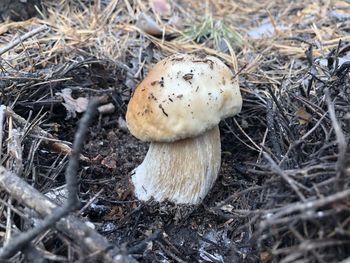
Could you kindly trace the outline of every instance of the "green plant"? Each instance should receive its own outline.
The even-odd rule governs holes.
[[[206,16],[204,20],[198,23],[197,23],[190,27],[184,32],[185,36],[197,42],[204,43],[202,42],[213,41],[214,48],[222,50],[225,45],[224,39],[229,42],[233,46],[240,46],[242,42],[242,36],[236,31],[231,27],[227,26],[222,20],[216,20],[211,16]]]

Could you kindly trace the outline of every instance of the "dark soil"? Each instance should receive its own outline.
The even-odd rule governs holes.
[[[239,145],[231,134],[222,132],[223,147],[222,166],[219,178],[210,194],[202,205],[197,207],[178,205],[166,202],[161,204],[152,201],[145,203],[141,203],[134,198],[130,182],[130,172],[141,163],[147,151],[148,145],[137,140],[123,127],[118,127],[118,115],[101,118],[99,122],[92,127],[88,141],[84,148],[84,154],[94,161],[86,167],[82,176],[81,187],[82,197],[87,201],[102,189],[103,191],[83,215],[97,225],[100,232],[107,236],[110,241],[126,245],[138,257],[142,256],[141,262],[149,262],[160,261],[167,258],[173,253],[187,262],[199,261],[206,257],[222,256],[224,262],[240,262],[240,258],[244,257],[246,262],[256,262],[257,258],[249,241],[249,230],[245,227],[236,229],[224,223],[229,219],[222,215],[217,215],[213,212],[209,208],[233,193],[246,188],[253,184],[253,178],[246,178],[238,171],[243,168],[242,157],[238,153]],[[144,240],[155,233],[157,234],[151,251]],[[169,248],[169,255],[163,254],[161,246]],[[202,251],[200,255],[197,251]]]
[[[37,9],[37,7],[40,11],[41,5],[41,1],[39,0],[28,0],[24,1],[18,0],[1,0],[0,3],[0,21],[8,19],[14,20],[15,21],[26,20],[38,14]]]

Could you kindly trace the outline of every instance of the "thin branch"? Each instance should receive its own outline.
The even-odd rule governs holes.
[[[332,122],[332,123],[336,137],[338,148],[338,155],[337,166],[336,175],[337,181],[336,179],[337,188],[339,188],[340,184],[339,180],[344,170],[346,160],[347,142],[345,138],[344,134],[336,118],[334,107],[334,102],[333,104],[329,96],[328,91],[326,94],[326,100],[328,108],[329,115]]]
[[[2,55],[14,47],[21,43],[25,40],[39,33],[48,29],[50,28],[46,25],[42,25],[42,26],[36,28],[28,32],[22,36],[18,38],[15,39],[8,44],[2,48],[0,50],[0,56]]]
[[[66,186],[68,193],[67,203],[62,207],[55,210],[42,221],[38,226],[23,233],[14,238],[6,245],[0,249],[0,259],[7,259],[11,257],[19,251],[24,249],[26,245],[43,232],[47,230],[59,220],[78,208],[80,203],[78,196],[78,180],[77,176],[79,165],[79,156],[90,124],[96,111],[99,101],[95,99],[91,99],[87,109],[80,121],[78,129],[75,135],[72,154],[65,174],[66,180]]]
[[[270,156],[265,152],[263,152],[263,155],[270,164],[272,169],[273,170],[286,181],[298,196],[302,201],[305,201],[305,197],[303,195],[299,190],[294,180],[288,176],[286,172],[282,170]]]
[[[270,140],[272,144],[275,155],[279,161],[283,156],[282,151],[280,146],[281,144],[281,140],[279,139],[278,138],[274,117],[273,102],[271,99],[268,99],[266,109],[266,123],[269,130]]]
[[[117,255],[120,253],[118,248],[114,248],[108,241],[108,240],[75,216],[70,214],[68,217],[63,218],[56,223],[56,229],[60,231],[70,238],[74,242],[80,246],[85,253],[90,254],[98,254],[99,257],[103,259],[103,262],[112,263],[126,263],[124,262],[136,263],[137,261],[130,257]],[[56,204],[22,179],[13,173],[0,166],[0,187],[4,189],[15,199],[28,208],[32,209],[42,217],[52,214],[57,208]],[[121,259],[117,259],[118,256]]]
[[[129,249],[128,250],[128,251],[130,254],[143,253],[143,252],[146,248],[147,245],[151,242],[156,240],[160,238],[162,233],[160,230],[156,230],[153,234],[146,238],[136,245],[135,245]]]
[[[48,146],[55,152],[66,155],[71,155],[72,153],[72,149],[66,144],[58,140],[54,139],[54,137],[49,133],[44,130],[38,126],[32,123],[28,125],[28,121],[16,113],[11,109],[11,108],[3,106],[5,107],[5,113],[7,117],[11,116],[16,123],[22,127],[31,127],[28,129],[30,129],[29,133],[35,137],[38,138],[43,139],[44,143]],[[80,155],[80,159],[86,161],[88,160],[88,158],[82,155]]]
[[[78,208],[80,203],[78,199],[78,177],[79,159],[80,155],[86,136],[88,132],[88,128],[91,124],[93,119],[97,112],[97,108],[100,103],[99,100],[93,98],[89,102],[87,109],[80,121],[78,129],[75,135],[72,153],[69,162],[68,166],[65,173],[68,195],[68,201],[66,205],[66,208],[76,210],[74,209]]]
[[[350,189],[346,189],[348,190],[341,191],[329,196],[318,199],[314,201],[308,201],[304,203],[293,203],[286,206],[279,212],[278,212],[271,216],[260,224],[261,227],[264,228],[270,225],[274,224],[275,220],[282,217],[282,216],[291,214],[297,212],[304,212],[309,210],[313,210],[318,208],[340,200],[342,200],[350,196]]]
[[[2,157],[2,150],[3,134],[3,130],[4,132],[3,126],[6,107],[7,106],[1,105],[0,106],[0,160]]]

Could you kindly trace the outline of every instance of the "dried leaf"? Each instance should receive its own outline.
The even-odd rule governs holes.
[[[57,92],[56,95],[60,96],[64,99],[64,103],[63,104],[67,111],[67,115],[66,119],[74,118],[76,117],[76,113],[81,113],[85,111],[87,107],[88,103],[88,99],[83,97],[78,97],[80,98],[75,99],[71,96],[72,92],[72,90],[68,88],[64,88],[61,92]]]
[[[265,252],[261,252],[260,255],[260,259],[262,263],[266,263],[270,261],[271,257],[271,253],[267,252],[269,251],[263,251]]]
[[[312,119],[312,115],[305,110],[305,109],[301,107],[302,108],[300,108],[296,111],[295,115],[298,119],[299,123],[299,125],[304,125],[308,124],[311,120]]]
[[[155,20],[149,16],[143,13],[140,13],[140,14],[137,21],[136,26],[143,30],[145,32],[149,34],[154,36],[158,36],[162,35],[162,31],[161,27],[157,24]]]
[[[123,215],[123,211],[122,207],[121,207],[116,206],[112,208],[109,213],[105,216],[104,217],[103,219],[106,220],[119,220]]]
[[[166,0],[150,0],[150,5],[153,11],[157,14],[161,16],[170,16],[171,12],[171,7],[168,1]]]

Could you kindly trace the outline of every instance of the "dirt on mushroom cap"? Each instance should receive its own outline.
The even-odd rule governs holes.
[[[126,117],[129,130],[136,137],[144,141],[157,141],[164,142],[187,138],[196,136],[213,127],[219,123],[221,119],[234,115],[240,112],[242,105],[242,99],[237,80],[227,66],[217,58],[212,56],[201,56],[180,54],[171,56],[157,63],[150,71],[147,77],[139,84],[130,100]]]

